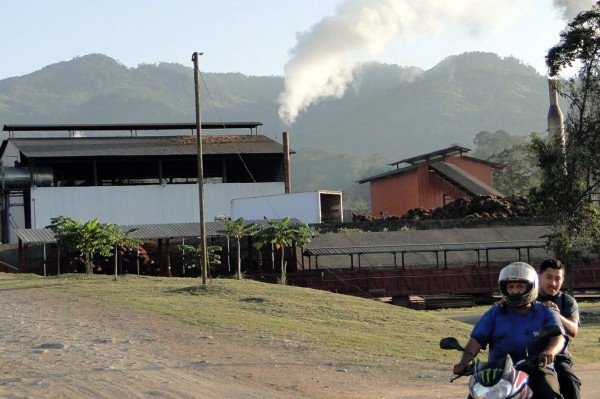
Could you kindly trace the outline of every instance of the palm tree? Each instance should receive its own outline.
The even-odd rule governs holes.
[[[196,246],[187,244],[181,244],[176,247],[182,252],[187,255],[183,260],[184,267],[189,268],[201,267],[203,256],[203,251],[202,244]],[[206,250],[207,250],[207,267],[210,267],[210,265],[220,265],[221,263],[219,252],[223,249],[221,246],[213,245],[215,246],[208,246]]]
[[[78,256],[84,261],[86,268],[86,274],[93,274],[93,261],[94,255],[109,256],[114,246],[120,246],[129,249],[139,246],[139,241],[128,236],[129,232],[124,233],[115,225],[109,223],[105,224],[96,219],[84,222],[66,217],[60,216],[51,219],[51,224],[45,227],[52,231],[56,240],[57,245],[61,252]]]
[[[241,264],[241,250],[240,241],[241,237],[254,235],[258,230],[259,226],[253,223],[247,224],[244,218],[241,217],[234,221],[228,220],[222,220],[226,228],[226,234],[231,237],[235,237],[237,242],[237,269],[236,276],[238,279],[242,279]]]
[[[285,248],[294,245],[304,245],[310,242],[315,233],[308,225],[292,221],[288,216],[286,218],[278,220],[269,220],[266,225],[259,230],[255,235],[257,240],[256,244],[257,248],[261,248],[266,245],[272,244],[281,249],[281,271],[280,284],[286,285],[286,273]]]

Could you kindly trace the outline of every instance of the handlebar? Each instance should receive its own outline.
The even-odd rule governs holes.
[[[537,368],[552,368],[553,363],[546,364],[545,366],[541,366],[539,360],[539,355],[530,355],[525,358],[525,359],[520,360],[514,364],[515,368],[520,368],[518,367],[526,366],[534,369]]]
[[[459,378],[473,375],[475,370],[475,365],[472,363],[471,363],[467,365],[464,370],[463,373],[456,375],[452,378],[451,378],[450,382],[454,382],[455,380]]]

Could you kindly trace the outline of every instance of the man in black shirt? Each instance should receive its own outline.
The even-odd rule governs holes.
[[[543,261],[540,267],[540,293],[538,300],[551,309],[559,313],[562,324],[565,331],[569,337],[575,337],[578,331],[579,323],[579,315],[577,302],[572,296],[560,291],[564,280],[564,269],[562,263],[556,259],[548,259]],[[562,353],[556,356],[555,361],[555,366],[560,386],[560,391],[565,399],[580,399],[581,395],[580,390],[581,382],[572,369],[572,360],[568,350],[568,340]]]

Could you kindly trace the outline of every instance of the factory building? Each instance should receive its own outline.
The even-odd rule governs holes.
[[[177,124],[71,125],[4,125],[8,136],[0,148],[1,221],[2,243],[16,243],[18,239],[13,229],[40,229],[48,225],[53,217],[62,216],[84,221],[98,218],[101,222],[122,225],[199,222],[198,162],[195,124]],[[203,124],[201,129],[227,129],[228,134],[202,134],[205,208],[205,220],[210,221],[230,215],[231,199],[264,195],[283,194],[285,190],[284,145],[257,133],[258,122]],[[148,131],[170,131],[172,135],[137,135]],[[248,129],[250,134],[229,134],[230,130]],[[48,137],[58,134],[63,137]]]

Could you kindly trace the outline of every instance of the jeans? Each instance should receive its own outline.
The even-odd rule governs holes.
[[[581,382],[578,377],[574,373],[572,367],[572,358],[567,354],[559,354],[555,360],[555,369],[557,373],[561,393],[565,399],[581,399]]]

